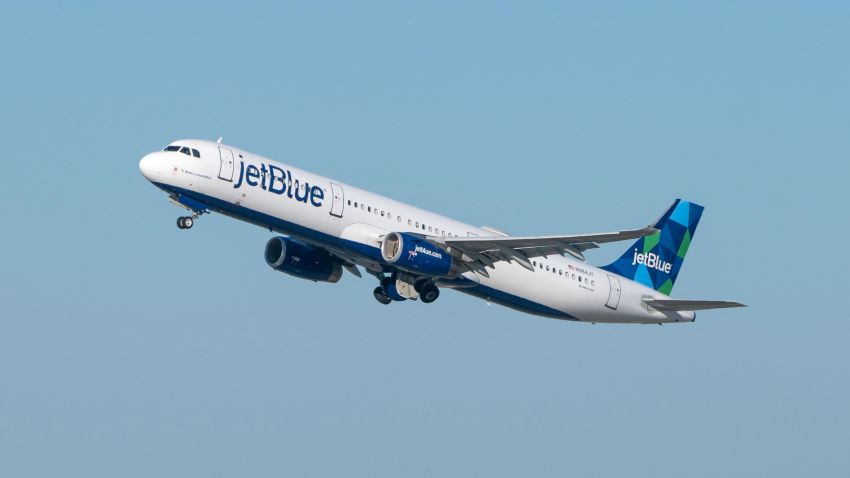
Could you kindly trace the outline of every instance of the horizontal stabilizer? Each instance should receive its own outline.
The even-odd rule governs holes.
[[[643,301],[651,307],[660,311],[692,311],[714,309],[740,307],[746,307],[746,305],[737,302],[727,301],[699,300],[685,300],[663,299],[654,299],[648,298]]]

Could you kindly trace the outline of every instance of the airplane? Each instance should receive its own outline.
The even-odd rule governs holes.
[[[201,215],[216,212],[269,230],[278,234],[267,241],[264,251],[265,262],[273,269],[301,279],[336,284],[345,272],[362,278],[360,267],[379,281],[372,294],[380,304],[417,300],[428,304],[438,299],[441,289],[452,289],[535,316],[593,323],[625,323],[658,324],[694,321],[698,310],[745,306],[731,301],[673,299],[669,297],[682,266],[704,207],[678,198],[661,217],[645,227],[606,233],[538,236],[512,236],[493,227],[477,227],[227,145],[219,141],[193,140],[174,141],[163,149],[143,156],[138,164],[143,177],[166,194],[170,202],[188,211],[176,220],[179,229],[190,229]],[[613,263],[598,267],[588,264],[583,253],[604,243],[632,240],[633,244]]]

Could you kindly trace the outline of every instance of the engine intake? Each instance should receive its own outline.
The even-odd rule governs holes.
[[[326,251],[297,241],[290,238],[278,236],[269,240],[265,246],[264,257],[268,265],[274,269],[293,276],[318,282],[324,282],[337,283],[342,275],[342,267],[338,260]]]
[[[437,277],[453,278],[457,276],[458,270],[458,263],[448,252],[436,246],[413,234],[392,232],[386,235],[381,246],[382,257],[387,262],[407,271]]]

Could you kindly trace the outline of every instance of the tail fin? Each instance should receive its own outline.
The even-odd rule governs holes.
[[[701,206],[678,198],[673,204],[652,226],[660,230],[655,234],[640,238],[616,261],[601,268],[650,287],[664,294],[669,295],[680,270],[704,208]]]

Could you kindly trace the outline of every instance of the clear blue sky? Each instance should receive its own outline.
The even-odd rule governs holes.
[[[0,136],[3,146],[0,300],[0,475],[108,477],[187,476],[670,476],[846,476],[850,467],[850,300],[846,283],[850,154],[850,9],[845,2],[663,2],[441,3],[243,4],[148,2],[137,4],[6,3],[0,33]],[[268,232],[218,216],[204,217],[190,233],[174,227],[178,211],[138,174],[137,159],[175,139],[220,137],[231,144],[446,214],[520,234],[582,233],[645,225],[679,196],[707,206],[673,297],[742,300],[750,309],[701,313],[695,324],[675,326],[597,326],[535,318],[448,291],[434,304],[377,304],[372,297],[373,280],[347,277],[334,286],[300,281],[268,269],[261,256]],[[617,244],[592,253],[590,262],[606,263],[623,248]]]

